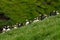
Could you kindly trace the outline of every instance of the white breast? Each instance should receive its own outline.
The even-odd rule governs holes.
[[[3,31],[6,31],[5,27],[4,29],[3,27]]]
[[[30,22],[26,22],[26,25],[30,24],[28,23]]]
[[[5,31],[10,31],[10,28],[9,28]]]
[[[4,29],[3,27],[3,33],[7,32],[6,31],[5,27]]]
[[[40,20],[35,20],[32,22],[38,22]]]
[[[14,27],[14,29],[17,29],[17,27]]]

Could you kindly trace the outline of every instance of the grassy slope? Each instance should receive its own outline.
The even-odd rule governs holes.
[[[36,6],[37,5],[34,5],[36,1],[32,0],[31,1],[25,0],[0,0],[0,12],[3,12],[12,19],[8,20],[10,21],[5,21],[2,23],[9,24],[15,23],[18,22],[22,22],[26,20],[24,19],[31,19],[39,15],[38,14],[35,10]],[[1,24],[1,20],[0,22]]]
[[[0,34],[0,40],[60,40],[60,15],[56,16],[55,16],[47,18],[42,21],[35,23],[33,23],[29,25],[22,27],[14,30],[8,31],[10,32]]]
[[[48,0],[50,1],[46,0],[0,0],[0,12],[3,12],[12,19],[8,20],[10,21],[1,21],[0,19],[0,25],[9,24],[7,25],[14,24],[17,22],[22,22],[26,20],[24,19],[32,19],[37,16],[39,15],[39,11],[41,13],[45,13],[43,14],[47,13],[47,15],[50,11],[55,10],[60,10],[60,1],[59,0],[55,1],[57,0]],[[46,3],[43,2],[48,2],[52,1],[50,5],[49,5]],[[36,6],[40,6],[40,8],[38,7]],[[55,7],[57,8],[54,8]]]

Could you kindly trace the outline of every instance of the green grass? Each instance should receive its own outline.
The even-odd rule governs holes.
[[[5,20],[0,21],[0,25],[4,25],[5,24],[9,25],[14,24],[18,22],[22,22],[26,20],[24,19],[32,19],[40,14],[39,13],[39,12],[45,14],[49,14],[49,12],[53,11],[51,10],[56,10],[60,11],[60,1],[59,0],[55,1],[57,0],[0,0],[0,12],[4,12],[5,14],[6,15],[11,18],[9,21],[3,21]],[[51,4],[49,5],[46,3],[49,2],[51,1]],[[42,7],[40,8],[36,6],[38,6]],[[46,2],[45,3],[45,4],[42,3]],[[56,7],[56,8],[55,9],[55,7]],[[36,10],[37,10],[37,11],[36,12]]]
[[[14,23],[20,22],[24,22],[26,18],[27,19],[32,19],[39,15],[39,12],[43,14],[49,14],[49,12],[53,11],[51,10],[56,10],[60,11],[60,0],[55,1],[57,0],[0,0],[0,12],[4,12],[5,14],[6,15],[11,18],[11,19],[7,21],[1,20],[0,21],[0,27],[3,27],[1,26],[5,24],[9,25],[16,24]],[[59,33],[60,26],[59,28],[60,24],[59,21],[60,23],[60,16],[55,16],[57,17],[52,17],[50,18],[49,16],[49,18],[42,21],[35,23],[30,24],[32,25],[25,26],[21,28],[14,30],[10,30],[12,31],[2,34],[0,34],[0,40],[59,40],[59,35],[60,31]],[[51,1],[51,4],[50,5],[46,4],[43,4],[43,2],[47,2],[45,3],[49,2]],[[42,7],[40,8],[36,6],[38,6]]]
[[[36,22],[38,23],[33,23],[29,25],[25,26],[22,27],[17,29],[13,29],[10,31],[5,33],[1,33],[0,36],[0,40],[60,40],[60,15],[56,15],[58,16],[54,16],[47,18],[42,21]]]

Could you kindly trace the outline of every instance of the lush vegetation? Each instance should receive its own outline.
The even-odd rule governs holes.
[[[32,19],[42,13],[42,14],[46,14],[49,15],[49,11],[50,12],[54,10],[56,10],[60,11],[60,0],[0,0],[0,12],[4,12],[6,16],[10,17],[10,20],[6,21],[8,20],[0,20],[0,27],[3,27],[1,26],[5,24],[9,25],[14,24],[18,22],[24,22],[26,18],[27,19]],[[45,19],[42,21],[35,23],[29,24],[31,25],[24,26],[20,28],[14,30],[13,28],[11,31],[5,33],[1,33],[0,36],[0,40],[60,40],[60,15],[57,16],[56,17],[54,16],[50,17]]]
[[[60,16],[58,15],[59,16],[54,16],[47,18],[42,21],[36,22],[38,23],[33,23],[29,25],[21,27],[21,28],[11,30],[11,31],[5,33],[1,33],[0,36],[0,40],[60,40]]]
[[[58,10],[59,12],[60,8],[59,9],[60,5],[60,0],[0,0],[0,12],[4,12],[6,16],[7,15],[9,18],[10,16],[10,20],[6,21],[2,20],[0,20],[0,25],[9,24],[7,25],[14,24],[17,22],[24,22],[26,18],[27,19],[32,19],[37,16],[41,13],[45,14],[49,14],[49,12],[51,12],[53,10]]]

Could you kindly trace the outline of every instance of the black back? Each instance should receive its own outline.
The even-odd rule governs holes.
[[[7,25],[4,25],[4,28],[7,29],[8,29]]]
[[[42,15],[38,17],[39,20],[43,20],[46,16],[44,14],[40,14]]]
[[[50,12],[50,16],[54,16],[57,15],[56,11],[54,12]]]
[[[18,27],[22,27],[23,25],[23,23],[18,23],[17,25]]]

